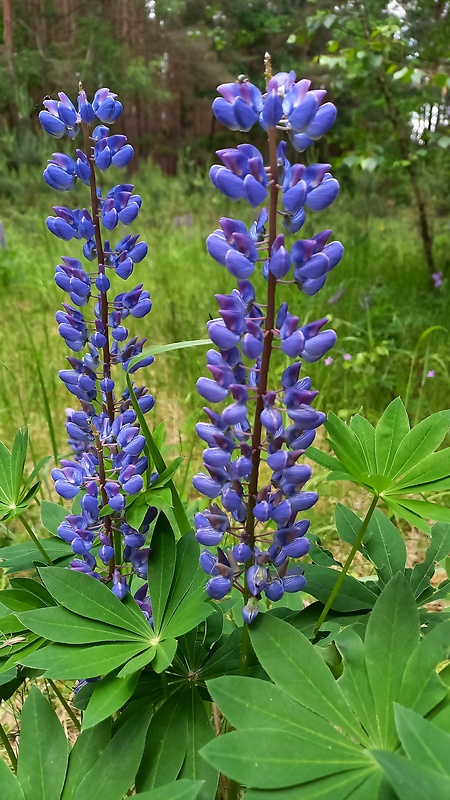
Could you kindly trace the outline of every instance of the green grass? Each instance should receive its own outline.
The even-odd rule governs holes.
[[[330,226],[346,248],[343,261],[329,277],[325,289],[314,298],[307,298],[294,287],[281,287],[279,300],[288,299],[291,311],[305,321],[328,315],[339,336],[330,367],[321,363],[304,367],[320,391],[319,408],[332,409],[345,418],[359,410],[374,420],[394,396],[408,393],[408,408],[413,419],[446,406],[450,381],[446,364],[447,332],[436,328],[416,347],[422,333],[432,325],[448,326],[449,286],[432,291],[410,209],[390,207],[387,213],[382,204],[360,192],[353,197],[343,192],[332,211],[310,216],[298,239]],[[64,368],[68,351],[57,332],[54,314],[65,298],[53,281],[54,268],[62,255],[80,256],[80,242],[65,243],[48,233],[44,221],[53,203],[82,204],[82,189],[65,198],[45,187],[34,189],[29,203],[24,191],[17,202],[2,209],[8,247],[0,253],[0,289],[3,334],[0,340],[0,438],[10,445],[18,426],[30,424],[33,459],[65,449],[64,408],[73,402],[58,379],[58,370]],[[221,215],[240,216],[247,222],[253,221],[250,208],[228,202],[210,187],[208,180],[191,169],[171,179],[149,165],[144,165],[135,180],[144,201],[138,224],[133,226],[149,244],[149,254],[126,284],[130,288],[141,281],[150,292],[154,310],[142,321],[133,321],[131,332],[147,337],[151,344],[205,337],[207,319],[217,314],[214,293],[231,291],[234,279],[208,256],[204,242]],[[194,423],[201,415],[202,402],[195,392],[195,381],[204,372],[205,350],[195,348],[158,357],[153,366],[137,374],[139,381],[145,381],[158,400],[151,421],[167,420],[168,442],[180,446],[188,461],[185,476],[200,464],[198,445],[194,444]],[[449,235],[443,232],[436,245],[437,263],[448,245]],[[275,382],[286,361],[276,353],[272,370]],[[117,279],[112,289],[123,292],[124,283]],[[124,234],[116,230],[110,238],[114,241]],[[426,378],[428,370],[435,370],[435,378]],[[263,279],[257,279],[257,288],[263,289]],[[348,362],[343,359],[344,352],[353,356]],[[116,181],[125,179],[118,171]]]

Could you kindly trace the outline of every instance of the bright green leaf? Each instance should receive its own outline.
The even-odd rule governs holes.
[[[397,451],[401,443],[410,430],[409,419],[404,404],[399,396],[391,402],[382,415],[376,426],[375,435],[375,446],[377,469],[377,473],[389,475],[391,466]]]
[[[29,694],[23,706],[21,717],[21,729],[17,776],[22,788],[26,800],[59,800],[66,774],[69,751],[68,743],[62,727],[52,706],[36,687],[32,686]]]
[[[113,675],[108,675],[100,681],[96,683],[94,690],[83,716],[83,730],[93,727],[112,715],[125,705],[133,693],[139,677],[140,672],[135,672],[126,677],[120,678]]]
[[[402,678],[409,658],[419,642],[419,622],[416,604],[410,587],[403,575],[397,574],[386,586],[377,601],[369,618],[365,639],[365,656],[368,676],[374,700],[381,746],[392,749],[397,741],[393,712],[393,702],[399,699]]]
[[[264,670],[268,673],[269,677],[294,699],[359,741],[366,742],[366,736],[359,725],[329,669],[320,655],[308,639],[290,625],[270,614],[265,614],[258,617],[250,629],[250,638],[257,656]]]

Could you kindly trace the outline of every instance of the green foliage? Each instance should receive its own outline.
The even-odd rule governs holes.
[[[443,522],[450,522],[450,509],[425,500],[408,499],[407,495],[450,490],[450,448],[434,452],[442,443],[450,426],[450,411],[440,411],[425,419],[410,430],[408,417],[401,398],[396,398],[386,409],[374,429],[368,421],[357,415],[347,425],[333,413],[329,414],[325,424],[330,444],[338,459],[333,458],[313,448],[308,448],[308,455],[315,461],[331,470],[328,480],[347,480],[355,483],[385,502],[390,510],[425,532],[430,532],[430,527],[425,518]]]
[[[153,631],[133,599],[123,603],[103,584],[75,571],[63,571],[58,567],[42,569],[40,575],[44,585],[57,605],[37,609],[33,598],[31,609],[17,615],[24,630],[43,637],[50,645],[22,658],[21,650],[15,663],[43,670],[46,676],[61,679],[75,679],[81,674],[87,678],[105,675],[121,667],[117,681],[112,680],[94,695],[94,719],[103,719],[97,708],[100,693],[100,706],[117,704],[115,710],[120,707],[120,697],[130,689],[130,695],[133,691],[132,680],[125,682],[127,677],[139,672],[151,662],[155,672],[162,672],[173,660],[177,646],[176,639],[206,619],[214,609],[205,601],[198,562],[198,546],[192,534],[186,534],[176,545],[171,527],[161,512],[154,530],[152,540],[152,558],[149,564],[149,579],[152,583],[152,597],[154,620]],[[12,590],[6,590],[6,599]]]
[[[24,479],[24,473],[29,441],[28,429],[18,430],[11,451],[0,441],[0,520],[7,521],[21,515],[26,511],[37,494],[41,481],[36,480],[42,468],[49,458],[42,459],[36,466],[28,478]]]
[[[435,648],[426,670],[416,666],[427,661],[422,649],[427,649],[427,637],[421,640],[419,622],[413,595],[406,579],[399,573],[388,582],[374,607],[363,640],[358,629],[346,628],[335,639],[342,658],[342,675],[336,682],[317,648],[290,625],[269,613],[257,619],[249,634],[259,661],[273,683],[245,677],[223,677],[208,683],[212,697],[236,731],[214,740],[201,751],[207,761],[251,790],[245,795],[256,800],[326,797],[344,798],[358,786],[362,797],[379,798],[386,796],[386,778],[377,765],[378,759],[391,778],[383,759],[405,746],[407,737],[421,768],[429,768],[430,755],[421,752],[417,740],[423,738],[422,725],[432,725],[422,719],[440,705],[448,703],[448,689],[439,677],[437,667],[449,652],[449,622],[437,626],[446,642],[445,651]],[[398,712],[395,703],[403,703],[406,710]]]

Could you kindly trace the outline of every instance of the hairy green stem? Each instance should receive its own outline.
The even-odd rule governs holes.
[[[0,739],[7,753],[14,771],[17,774],[17,758],[7,735],[3,727],[0,722]]]
[[[34,543],[39,550],[48,565],[52,566],[53,562],[38,538],[32,529],[23,516],[24,515],[19,515],[19,519],[26,530],[32,539]]]
[[[81,729],[81,725],[78,719],[66,700],[56,685],[51,679],[47,679],[49,684],[63,706],[67,714],[70,718],[79,732]]]
[[[347,573],[353,561],[355,555],[361,544],[371,518],[379,499],[378,495],[375,495],[363,521],[362,525],[349,554],[342,570],[341,571],[314,629],[314,634],[317,634],[324,622],[332,605],[334,600],[338,594]]]

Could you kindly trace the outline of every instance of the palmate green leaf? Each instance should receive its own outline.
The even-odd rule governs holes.
[[[17,573],[32,570],[36,564],[41,564],[43,560],[42,554],[32,541],[26,541],[21,543],[2,548],[0,551],[0,567],[7,573]],[[54,563],[73,559],[73,553],[69,544],[59,539],[45,539],[45,546],[46,551]]]
[[[179,690],[168,698],[152,717],[147,733],[143,755],[136,779],[136,788],[139,793],[155,788],[177,778],[185,757],[187,744],[188,708],[185,693]]]
[[[419,423],[405,436],[398,449],[388,474],[393,477],[398,477],[414,467],[437,449],[444,439],[450,426],[450,410],[444,410],[436,413],[425,419]]]
[[[430,534],[431,530],[430,526],[420,515],[403,505],[400,505],[396,496],[395,500],[390,494],[383,497],[386,504],[395,515],[406,520],[412,527],[416,527],[425,533]],[[399,499],[403,500],[403,496]]]
[[[177,649],[177,640],[172,638],[167,638],[158,642],[156,646],[156,651],[153,666],[154,671],[159,674],[165,670],[172,662]]]
[[[93,727],[80,733],[69,756],[69,763],[61,800],[74,800],[75,794],[79,785],[84,778],[86,774],[97,761],[103,751],[111,739],[111,719],[106,719]]]
[[[2,674],[9,671],[12,668],[22,662],[22,659],[33,653],[45,644],[44,640],[31,634],[28,634],[25,639],[24,643],[11,648],[6,653],[11,656],[1,664],[0,671]]]
[[[52,679],[69,680],[78,679],[80,674],[87,678],[97,677],[99,675],[104,675],[114,670],[139,653],[144,649],[143,644],[129,642],[104,645],[73,646],[61,644],[53,644],[44,648],[33,654],[20,659],[20,663],[26,666],[45,671],[45,676]]]
[[[401,443],[410,430],[410,426],[408,416],[404,405],[400,397],[396,397],[387,407],[377,424],[375,432],[375,443],[376,473],[390,475],[390,469],[398,449]]]
[[[22,428],[17,431],[11,450],[10,464],[11,478],[11,488],[12,492],[11,497],[14,498],[18,497],[22,480],[29,440],[28,428]]]
[[[402,537],[398,530],[388,518],[379,510],[375,509],[363,538],[363,543],[360,549],[363,554],[375,564],[379,577],[383,584],[387,583],[393,575],[400,571],[404,573],[406,561],[406,546]],[[336,527],[341,539],[352,545],[356,539],[363,523],[355,513],[341,504],[337,504],[335,511],[335,517]]]
[[[400,800],[430,800],[430,798],[442,799],[450,797],[450,778],[419,764],[415,764],[403,756],[385,751],[374,751],[373,756],[385,772],[392,786]]]
[[[0,602],[13,611],[17,613],[34,609],[47,607],[43,600],[30,592],[20,589],[15,589],[11,588],[0,592]]]
[[[278,789],[292,786],[350,770],[367,767],[367,757],[362,749],[355,748],[353,752],[341,751],[336,745],[331,752],[326,746],[321,746],[315,741],[310,741],[298,737],[294,734],[267,728],[247,728],[234,731],[211,741],[201,752],[210,764],[233,779],[250,787],[265,789]]]
[[[0,796],[6,800],[25,800],[23,792],[19,782],[4,760],[0,758]]]
[[[411,587],[417,599],[428,587],[431,579],[434,574],[436,562],[441,560],[450,550],[450,525],[443,523],[437,523],[431,529],[431,542],[426,552],[424,561],[420,564],[416,564],[411,572],[410,583]]]
[[[164,618],[165,625],[170,622],[173,615],[190,592],[195,590],[203,586],[203,572],[199,565],[199,556],[200,552],[199,545],[192,530],[181,537],[176,544],[176,557],[173,581],[171,587]]]
[[[377,471],[377,465],[375,451],[375,430],[372,424],[362,416],[356,413],[350,420],[349,426],[356,435],[364,452],[368,466],[369,473],[375,474]]]
[[[83,715],[83,720],[82,727],[83,731],[96,725],[111,716],[117,711],[125,705],[133,693],[138,681],[139,676],[139,672],[135,672],[124,678],[120,678],[113,675],[108,675],[96,684],[86,710]]]
[[[28,428],[23,428],[18,431],[14,440],[11,452],[10,469],[11,467],[11,476],[12,496],[15,500],[19,498],[21,483],[22,485],[23,475],[29,442],[29,437]]]
[[[393,490],[398,494],[401,490],[405,492],[416,490],[419,491],[427,491],[428,485],[448,479],[450,475],[450,447],[428,456],[417,465],[405,473],[401,479],[395,483]],[[416,487],[423,487],[417,490]]]
[[[152,557],[149,561],[148,568],[148,581],[152,588],[152,606],[154,622],[154,629],[156,634],[160,634],[162,621],[174,574],[176,553],[174,533],[166,516],[161,512],[156,523],[151,541],[151,547]]]
[[[208,688],[214,701],[232,727],[239,729],[255,728],[266,728],[291,733],[306,742],[313,740],[330,753],[334,746],[347,755],[353,756],[359,747],[326,720],[304,706],[297,703],[277,685],[256,678],[251,680],[240,676],[224,676],[208,682]]]
[[[347,626],[340,631],[336,638],[335,643],[343,659],[344,670],[342,675],[338,680],[338,684],[346,698],[372,740],[376,737],[377,733],[375,706],[370,687],[365,659],[364,645],[362,640],[351,626]]]
[[[344,465],[344,469],[359,479],[364,479],[369,473],[369,465],[363,449],[359,440],[354,431],[348,426],[336,415],[330,411],[324,426],[329,436],[331,445],[339,460]]]
[[[341,462],[329,454],[322,451],[310,445],[305,452],[305,455],[320,466],[321,466],[332,471],[346,472],[351,480],[352,475],[346,471]]]
[[[180,780],[173,783],[142,793],[135,795],[138,800],[195,800],[198,796],[202,783],[201,781]]]
[[[443,731],[415,712],[395,703],[395,721],[402,746],[407,756],[413,761],[450,777],[450,764],[449,760],[450,746],[450,734]]]
[[[11,454],[7,447],[0,441],[0,497],[8,506],[14,498],[12,486],[11,471]]]
[[[85,618],[73,613],[62,607],[57,606],[44,608],[19,614],[20,621],[30,630],[52,642],[77,645],[104,642],[141,642],[142,648],[146,646],[150,637],[150,629],[147,639],[133,631],[129,631],[91,619]]]
[[[393,748],[398,740],[394,722],[393,703],[399,699],[402,679],[408,660],[419,643],[419,619],[415,600],[410,587],[403,575],[397,573],[387,585],[378,599],[368,621],[365,639],[365,657],[368,676],[376,711],[380,745],[387,748]]]
[[[125,678],[136,672],[140,672],[141,670],[155,659],[157,650],[155,646],[150,646],[141,653],[134,657],[123,666],[118,674],[118,678]]]
[[[58,504],[43,500],[40,505],[40,515],[42,524],[46,530],[54,536],[58,536],[57,530],[60,524],[63,522],[67,515],[67,511],[65,508]]]
[[[62,727],[52,706],[37,688],[33,686],[23,706],[21,717],[21,730],[18,760],[17,776],[25,796],[26,800],[59,800],[66,774],[69,751],[68,743]]]
[[[393,502],[403,509],[418,516],[423,520],[425,518],[439,522],[450,523],[450,508],[438,505],[438,504],[423,500],[413,500],[407,499],[399,495],[389,495]]]
[[[141,621],[103,584],[80,572],[52,567],[47,567],[40,570],[40,576],[45,586],[58,603],[69,609],[76,614],[136,633],[144,637],[148,636],[148,624],[143,616]]]
[[[387,583],[398,571],[404,573],[407,553],[405,543],[400,533],[396,527],[379,509],[375,509],[374,513],[369,523],[365,543],[365,548],[368,556],[375,565],[379,576],[383,583]]]
[[[346,574],[339,592],[333,602],[331,608],[336,611],[345,612],[372,608],[377,598],[378,594],[374,592],[364,583]],[[307,592],[319,600],[322,604],[326,603],[340,575],[338,571],[312,564],[304,564],[303,568],[307,584]]]
[[[48,462],[51,458],[51,456],[46,456],[40,459],[26,480],[23,487],[22,492],[27,492],[32,485],[34,481],[38,478],[41,470]]]
[[[256,654],[263,668],[272,680],[294,699],[335,725],[345,733],[363,743],[367,741],[366,735],[359,724],[325,662],[310,642],[301,633],[285,622],[271,614],[264,614],[257,618],[250,628],[250,638]]]
[[[400,692],[398,696],[398,702],[423,715],[435,708],[446,695],[448,690],[437,673],[437,667],[450,657],[450,621],[444,621],[432,629],[421,641],[419,645],[412,653],[405,667]]]
[[[213,606],[208,600],[203,587],[197,589],[189,592],[178,606],[176,610],[167,623],[163,619],[162,635],[165,637],[177,637],[188,632],[209,617],[213,612]]]
[[[55,601],[46,588],[37,580],[30,578],[12,578],[9,582],[11,588],[24,590],[29,595],[34,596],[40,600],[43,606],[55,605]]]
[[[204,659],[199,667],[199,675],[204,680],[211,679],[224,674],[225,672],[229,675],[239,671],[239,663],[242,639],[242,629],[236,628],[225,638],[223,645],[219,645],[213,652]]]
[[[200,754],[200,750],[207,744],[215,738],[215,734],[211,726],[207,712],[195,685],[191,684],[184,689],[185,701],[187,705],[187,731],[186,756],[179,774],[181,779],[203,780],[202,786],[198,794],[198,800],[214,800],[219,776],[218,771],[209,765]]]
[[[346,800],[353,797],[353,790],[362,785],[364,790],[368,788],[368,780],[374,772],[368,768],[354,770],[321,778],[310,783],[289,788],[270,791],[251,789],[245,794],[245,800]],[[373,797],[370,793],[362,796],[366,800]]]
[[[142,756],[147,730],[152,712],[150,704],[141,704],[139,715],[135,714],[122,723],[97,760],[86,774],[74,796],[74,800],[121,800],[133,784]]]

